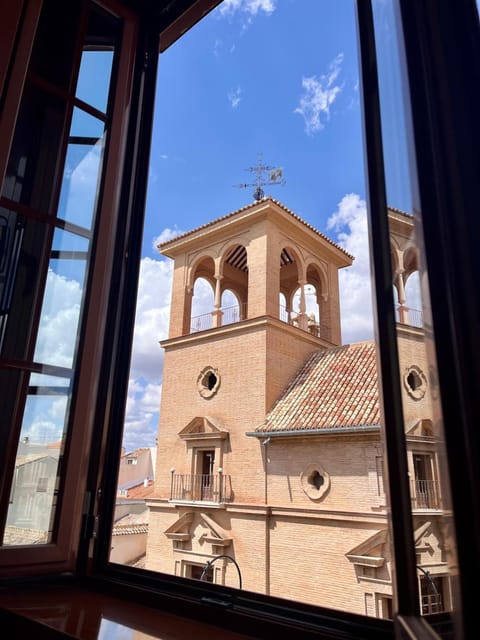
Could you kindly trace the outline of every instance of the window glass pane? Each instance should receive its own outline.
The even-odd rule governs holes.
[[[52,527],[59,487],[60,463],[66,435],[71,381],[76,373],[75,356],[81,323],[85,285],[104,157],[105,122],[110,118],[110,113],[100,114],[100,120],[87,113],[93,105],[106,111],[108,93],[114,80],[112,72],[116,44],[124,21],[87,2],[66,3],[55,0],[45,0],[18,117],[3,188],[0,215],[0,350],[0,413],[11,429],[0,430],[0,456],[6,469],[13,467],[12,456],[18,446],[4,545],[55,543]],[[73,82],[78,76],[81,52],[98,52],[98,63],[94,68],[87,54],[80,74],[79,95],[90,101],[89,107],[79,108]],[[86,74],[96,73],[95,83],[88,82]],[[66,119],[72,112],[72,122]]]
[[[68,380],[37,374],[29,385],[16,459],[3,545],[45,544],[52,541],[52,524],[57,499],[60,465],[63,453],[66,418],[70,392]]]
[[[97,201],[104,146],[104,123],[96,118],[75,107],[69,138],[61,193],[58,213],[59,217],[90,230],[93,220],[93,215]]]
[[[384,157],[388,203],[394,208],[389,215],[394,301],[396,307],[397,333],[400,373],[403,395],[403,411],[417,573],[422,615],[454,609],[455,564],[456,547],[451,518],[448,475],[445,457],[441,400],[437,381],[434,336],[430,310],[429,292],[422,235],[422,213],[419,203],[416,181],[416,168],[410,150],[413,146],[410,134],[408,87],[399,36],[401,25],[392,2],[374,1],[375,33],[377,48]]]
[[[48,271],[34,358],[36,362],[49,364],[68,368],[72,367],[77,343],[80,316],[87,262],[87,240],[61,230],[56,230],[54,244],[56,248],[52,251]],[[73,251],[64,247],[83,247],[83,251]]]
[[[21,360],[26,357],[32,330],[32,315],[24,312],[25,307],[30,310],[34,309],[37,299],[37,289],[42,273],[42,258],[49,245],[51,231],[48,227],[14,212],[1,208],[0,213],[0,224],[2,231],[3,252],[0,262],[0,356]]]
[[[3,337],[6,326],[13,290],[13,284],[18,263],[21,239],[23,231],[23,217],[17,216],[11,212],[2,208],[0,211],[0,351],[3,340]]]
[[[76,97],[102,112],[106,113],[110,87],[114,50],[120,34],[122,25],[121,21],[97,6],[92,5],[90,12],[87,31],[84,43],[82,56],[76,90]]]
[[[388,524],[372,312],[354,2],[304,0],[301,13],[292,3],[265,3],[248,13],[246,4],[225,2],[165,52],[159,63],[157,105],[129,387],[110,558],[112,562],[302,602],[377,617],[392,617],[393,576]]]
[[[106,112],[107,103],[113,57],[113,51],[95,51],[87,50],[83,52],[76,92],[76,97],[91,105],[101,111]]]
[[[3,196],[12,200],[26,204],[48,213],[54,205],[54,194],[52,188],[61,157],[58,151],[62,133],[65,108],[63,100],[32,87],[26,89],[17,121],[13,142],[2,191]]]

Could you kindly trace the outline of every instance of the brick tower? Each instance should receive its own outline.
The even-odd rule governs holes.
[[[165,352],[155,491],[157,498],[150,503],[150,524],[147,568],[193,578],[207,560],[222,551],[234,556],[247,539],[261,550],[265,542],[265,501],[262,451],[257,442],[244,435],[261,423],[294,375],[312,352],[341,345],[338,270],[351,264],[353,259],[345,251],[276,200],[265,198],[160,245],[160,253],[174,260],[174,269],[169,336],[161,345]],[[191,318],[195,281],[201,277],[212,286],[212,307],[207,313]],[[227,564],[214,569],[225,572],[220,576],[210,576],[213,580],[235,585],[235,568]],[[222,307],[222,296],[227,290],[236,304]],[[248,553],[252,563],[261,563],[260,554]],[[314,304],[307,305],[307,291]]]

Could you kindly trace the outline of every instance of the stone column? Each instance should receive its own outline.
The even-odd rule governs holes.
[[[308,331],[308,318],[306,314],[305,286],[306,282],[302,280],[298,283],[300,286],[300,298],[299,315],[297,316],[298,320],[298,326],[303,330]]]
[[[212,327],[218,327],[222,325],[222,319],[223,313],[221,309],[221,281],[224,276],[217,274],[214,276],[216,281],[215,286],[214,309],[212,312]]]
[[[403,279],[404,269],[396,269],[396,285],[398,297],[398,305],[399,322],[405,324],[409,324],[409,320],[408,307],[405,306],[406,299],[405,296],[405,291]]]

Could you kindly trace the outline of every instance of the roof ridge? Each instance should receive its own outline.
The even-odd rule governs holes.
[[[221,222],[249,209],[261,203],[271,202],[278,206],[286,212],[332,245],[343,252],[347,256],[354,261],[354,256],[350,254],[339,244],[335,242],[325,234],[287,207],[281,202],[269,196],[255,202],[248,204],[229,213],[219,217],[163,242],[156,245],[159,251],[170,244],[194,234],[219,222]]]

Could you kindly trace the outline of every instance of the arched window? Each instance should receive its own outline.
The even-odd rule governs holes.
[[[222,294],[221,300],[222,320],[222,325],[231,324],[239,321],[243,319],[240,301],[234,292],[229,289],[225,289]]]
[[[191,319],[191,332],[200,331],[211,328],[212,324],[212,318],[211,313],[214,307],[214,291],[209,281],[203,277],[198,277],[195,281],[193,292]]]

